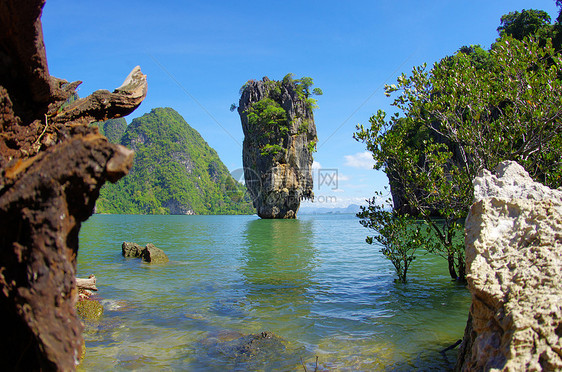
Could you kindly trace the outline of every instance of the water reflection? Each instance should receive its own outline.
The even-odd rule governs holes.
[[[244,235],[246,243],[242,249],[242,260],[239,270],[243,278],[247,299],[251,304],[251,312],[253,316],[261,318],[264,326],[271,327],[272,331],[288,335],[295,332],[301,332],[305,329],[312,326],[313,321],[306,319],[314,299],[311,289],[314,285],[312,272],[316,265],[316,252],[312,242],[312,225],[311,221],[291,220],[252,220],[247,223]]]

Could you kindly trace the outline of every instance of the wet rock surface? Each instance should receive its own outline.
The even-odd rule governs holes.
[[[137,243],[129,242],[123,242],[122,245],[122,255],[125,257],[136,258],[140,258],[142,253],[143,248],[138,244]]]
[[[485,169],[474,181],[475,199],[466,222],[466,244],[467,278],[472,298],[472,303],[464,339],[460,349],[457,370],[485,370],[494,369],[514,371],[536,370],[553,371],[562,369],[562,189],[553,190],[532,180],[521,166],[514,162],[503,162],[496,168],[495,175]]]
[[[165,253],[162,249],[158,248],[152,243],[148,243],[145,247],[141,247],[139,244],[131,242],[123,242],[122,247],[122,254],[124,257],[135,258],[141,258],[144,262],[156,264],[160,264],[169,262],[169,259]]]
[[[245,183],[260,218],[295,218],[302,199],[313,199],[313,184],[312,173],[313,153],[317,139],[312,107],[309,101],[297,92],[297,86],[291,81],[273,81],[265,77],[260,81],[249,81],[243,89],[238,108],[245,137],[243,145],[243,159]]]
[[[156,247],[151,243],[150,243],[142,250],[141,257],[143,261],[148,263],[157,264],[167,263],[169,260],[167,256],[164,251]]]

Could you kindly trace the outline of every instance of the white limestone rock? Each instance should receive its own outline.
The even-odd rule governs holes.
[[[505,161],[498,166],[494,175],[485,169],[474,181],[475,199],[466,222],[466,253],[468,285],[472,295],[472,304],[464,344],[460,350],[458,369],[464,370],[547,371],[562,370],[562,189],[553,190],[532,180],[524,169],[515,162]]]

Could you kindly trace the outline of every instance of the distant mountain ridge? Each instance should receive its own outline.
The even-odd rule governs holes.
[[[116,184],[107,184],[101,189],[96,208],[97,213],[128,214],[253,214],[254,210],[243,185],[234,180],[214,149],[210,147],[200,134],[187,123],[181,115],[171,108],[155,108],[149,113],[135,119],[128,125],[121,119],[96,124],[109,139],[135,150],[134,164],[129,174]]]
[[[324,207],[302,206],[299,211],[299,213],[304,215],[317,214],[357,214],[360,210],[360,206],[356,204],[351,204],[346,207],[333,207],[335,208]]]

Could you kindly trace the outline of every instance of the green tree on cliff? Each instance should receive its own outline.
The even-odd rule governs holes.
[[[553,48],[560,53],[562,49],[562,1],[556,0],[556,4],[560,9],[559,13],[554,23],[550,24],[551,18],[545,11],[533,9],[511,12],[501,17],[500,25],[497,30],[501,36],[511,36],[522,41],[525,37],[532,36],[537,37],[543,46],[548,38],[552,39]]]
[[[293,85],[295,88],[300,98],[306,99],[308,104],[313,108],[317,108],[316,101],[312,96],[318,96],[323,95],[322,89],[317,87],[313,88],[314,83],[312,77],[303,77],[295,80],[293,73],[289,73],[279,82],[271,82],[274,84],[279,84],[283,83],[287,85]],[[235,111],[239,107],[233,102],[230,107],[231,112]],[[242,93],[247,84],[246,82],[240,89],[240,94]]]
[[[502,16],[500,20],[501,24],[497,29],[500,37],[506,36],[510,36],[516,39],[521,40],[528,36],[534,36],[540,38],[552,37],[552,31],[553,27],[550,23],[551,19],[549,15],[545,11],[532,9],[528,10],[523,9],[521,12],[517,11],[511,12]]]
[[[464,251],[461,237],[463,230],[459,222],[465,215],[472,198],[472,180],[481,168],[493,169],[502,160],[515,160],[524,166],[534,178],[552,187],[560,187],[562,183],[562,85],[559,78],[562,74],[562,59],[555,53],[549,39],[544,47],[535,37],[521,41],[504,35],[489,53],[491,60],[487,68],[478,68],[470,54],[460,52],[443,63],[438,63],[428,72],[425,66],[415,67],[410,76],[403,75],[398,78],[398,84],[386,87],[386,95],[399,94],[392,104],[404,115],[397,113],[388,118],[382,109],[370,119],[370,127],[359,126],[354,138],[365,143],[376,162],[375,168],[384,170],[389,177],[401,183],[406,201],[426,222],[430,232],[424,244],[429,250],[447,257],[451,277],[461,279],[465,277]],[[418,139],[413,145],[408,139],[417,134]],[[436,211],[440,219],[434,217]]]
[[[299,98],[304,101],[310,110],[317,108],[316,101],[312,96],[318,95],[322,95],[322,90],[318,88],[311,89],[314,84],[312,77],[304,77],[295,80],[293,73],[289,73],[280,81],[275,81],[267,79],[267,84],[270,88],[267,96],[252,104],[245,112],[247,116],[250,127],[255,128],[259,135],[257,136],[262,155],[266,156],[270,155],[275,156],[279,154],[285,153],[286,137],[295,133],[290,133],[291,122],[286,111],[282,106],[282,89],[289,89],[296,92]],[[303,121],[297,130],[298,134],[308,132],[308,121]],[[315,151],[315,147],[316,141],[314,140],[308,143],[308,148],[311,153]],[[234,111],[238,107],[233,103],[229,110]],[[248,83],[245,83],[240,90],[241,95]]]
[[[323,95],[323,91],[318,87],[311,89],[314,84],[313,79],[309,77],[303,77],[298,79],[294,79],[294,74],[288,73],[283,79],[282,81],[287,84],[293,83],[300,98],[306,99],[308,104],[313,108],[317,108],[316,104],[317,100],[311,97],[314,96],[318,96]]]

